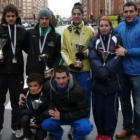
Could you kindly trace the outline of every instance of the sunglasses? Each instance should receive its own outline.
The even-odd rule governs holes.
[[[74,13],[71,15],[75,16],[78,15],[76,16],[81,16],[81,13]]]

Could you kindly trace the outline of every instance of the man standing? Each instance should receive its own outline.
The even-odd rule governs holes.
[[[3,41],[1,40],[5,39],[6,43],[3,48],[0,48],[1,55],[0,60],[0,132],[3,127],[4,113],[4,105],[6,98],[6,94],[9,89],[9,91],[11,104],[12,110],[12,121],[11,126],[13,130],[14,133],[16,133],[16,136],[19,137],[17,128],[18,129],[16,125],[17,119],[15,116],[15,111],[18,107],[18,100],[20,92],[23,87],[23,75],[24,67],[22,50],[24,49],[25,45],[24,46],[26,32],[24,28],[21,27],[21,22],[19,17],[18,16],[18,10],[14,5],[10,4],[9,4],[4,8],[2,18],[2,22],[0,26],[0,40]]]
[[[52,108],[48,111],[49,117],[42,122],[42,128],[49,132],[55,136],[56,140],[61,140],[61,138],[63,134],[63,130],[60,125],[70,125],[73,129],[74,127],[73,134],[73,139],[76,140],[81,140],[92,131],[93,127],[90,123],[87,116],[88,116],[89,110],[88,100],[84,89],[78,85],[74,78],[69,72],[66,66],[61,65],[57,67],[54,71],[54,77],[49,81],[45,84],[44,89],[45,89],[49,99],[50,99]]]
[[[61,36],[57,33],[56,32],[54,27],[51,23],[52,15],[49,9],[41,9],[38,15],[38,20],[39,22],[34,29],[32,29],[27,32],[27,49],[28,56],[27,57],[26,74],[28,75],[32,73],[38,73],[42,75],[44,75],[44,71],[47,65],[49,69],[53,68],[58,65],[60,60],[61,54],[60,55],[61,41]]]
[[[127,2],[123,7],[123,14],[126,20],[118,25],[116,28],[117,33],[122,37],[124,47],[125,48],[121,47],[116,50],[116,55],[121,56],[123,56],[123,62],[124,78],[123,93],[120,94],[121,105],[122,109],[123,119],[123,130],[120,132],[116,134],[116,138],[124,138],[130,134],[133,134],[130,140],[140,140],[140,22],[138,16],[137,18],[138,11],[136,6],[135,3],[131,2]],[[131,98],[131,94],[133,99],[134,105],[134,112],[132,111]]]

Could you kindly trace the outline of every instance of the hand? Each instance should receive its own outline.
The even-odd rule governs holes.
[[[25,97],[26,98],[24,94],[20,94],[19,98],[19,102],[17,103],[21,106],[24,105],[25,101]]]
[[[118,44],[119,48],[117,50],[116,48],[115,54],[118,56],[125,56],[125,53],[126,49],[119,45]]]
[[[99,35],[98,30],[97,28],[94,33],[94,37],[97,37]]]
[[[46,78],[50,78],[54,76],[54,68],[52,68],[48,70],[49,74],[49,76],[44,73],[44,77]],[[44,70],[44,72],[45,72],[45,71]]]
[[[48,112],[52,119],[59,120],[60,120],[60,113],[56,108],[53,110],[49,110]]]
[[[82,53],[76,53],[76,58],[81,60],[85,58],[85,57],[84,53],[80,52]]]
[[[54,68],[52,68],[50,69],[51,75],[52,76],[54,76]]]
[[[79,70],[83,68],[81,67],[75,67],[74,64],[70,64],[69,67],[72,69]]]
[[[39,124],[42,122],[42,119],[40,115],[37,115],[37,116],[33,118],[32,122],[38,125]]]

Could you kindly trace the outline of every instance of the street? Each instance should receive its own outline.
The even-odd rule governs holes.
[[[4,128],[2,130],[2,134],[0,138],[0,140],[19,140],[12,134],[11,127],[11,108],[9,100],[9,94],[7,94],[7,99],[5,104],[5,108],[4,123]],[[91,112],[90,121],[93,125],[94,126],[94,130],[91,133],[91,134],[86,137],[85,140],[94,140],[97,134],[96,128],[93,120],[92,111]],[[116,132],[120,131],[122,128],[122,116],[120,108],[119,110],[118,123],[117,125]],[[62,126],[64,130],[64,134],[62,140],[69,140],[67,136],[67,133],[70,127],[68,126]],[[60,32],[62,32],[63,28],[63,26],[59,27],[56,29]],[[45,139],[47,140],[51,140],[54,138],[49,136]],[[129,140],[130,137],[125,138],[127,139],[123,139],[125,140]],[[25,61],[26,63],[26,55],[24,54]],[[22,138],[18,139],[21,140],[22,140]]]
[[[9,107],[8,103],[6,106],[7,110],[6,108],[5,113],[4,119],[5,117],[4,123],[4,127],[2,131],[2,134],[0,140],[22,140],[22,138],[19,139],[15,137],[12,133],[10,125],[11,119],[11,109],[8,109]],[[89,135],[83,140],[94,140],[97,134],[97,133],[94,122],[93,121],[93,117],[91,114],[90,119],[90,121],[93,125],[94,126],[94,130],[92,131],[90,135]],[[122,128],[122,115],[120,110],[119,112],[118,123],[117,125],[116,132],[120,131]],[[69,140],[68,136],[67,138],[67,133],[70,127],[68,126],[62,126],[64,130],[64,134],[62,140]],[[53,140],[53,137],[48,136],[50,137],[46,138],[46,140]],[[125,140],[129,140],[130,137],[125,138],[127,139],[123,139]]]

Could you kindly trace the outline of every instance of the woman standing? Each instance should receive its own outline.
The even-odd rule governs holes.
[[[63,34],[61,50],[61,54],[65,63],[66,66],[68,66],[70,73],[74,75],[79,84],[80,85],[85,88],[86,92],[87,92],[87,96],[90,102],[91,87],[90,72],[90,68],[88,58],[87,59],[88,53],[88,45],[89,41],[93,35],[93,33],[92,29],[88,26],[86,24],[83,20],[83,13],[84,15],[83,9],[80,3],[75,3],[73,8],[72,11],[72,20],[70,24],[64,30]],[[78,52],[78,47],[81,50],[79,51]]]
[[[121,66],[122,62],[121,61],[121,57],[116,56],[115,54],[115,50],[121,45],[121,41],[119,37],[117,36],[112,28],[112,24],[110,19],[108,17],[104,16],[99,20],[99,32],[97,37],[93,37],[90,41],[89,46],[89,55],[90,65],[92,70],[93,86],[92,85],[93,93],[93,113],[95,122],[97,129],[98,134],[96,138],[96,140],[111,140],[113,137],[117,122],[118,106],[118,94],[121,90],[121,85],[122,75]]]

